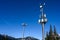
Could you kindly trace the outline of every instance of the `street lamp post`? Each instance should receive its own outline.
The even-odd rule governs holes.
[[[28,25],[26,23],[22,23],[23,28],[22,39],[22,40],[26,40],[24,38],[25,27]]]
[[[40,5],[42,15],[41,13],[41,15],[39,20],[38,21],[40,25],[41,23],[42,27],[42,40],[46,40],[44,38],[44,25],[45,25],[47,21],[46,14],[44,14],[43,7],[45,5]]]

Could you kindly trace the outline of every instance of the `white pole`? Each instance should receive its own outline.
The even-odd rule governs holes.
[[[42,23],[42,40],[44,40],[44,23]]]

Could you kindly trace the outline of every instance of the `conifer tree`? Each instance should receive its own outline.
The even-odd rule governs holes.
[[[57,36],[56,28],[54,24],[54,34]]]
[[[54,26],[54,34],[55,36],[58,36],[55,25]],[[55,40],[58,40],[58,38],[56,37]]]
[[[53,31],[52,30],[52,25],[50,25],[50,27],[49,36],[52,36]]]

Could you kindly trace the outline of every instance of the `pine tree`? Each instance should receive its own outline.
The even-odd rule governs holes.
[[[54,34],[57,36],[56,28],[54,24]]]
[[[50,27],[49,36],[52,36],[53,31],[52,30],[52,25],[50,25]]]
[[[52,29],[52,25],[50,23],[50,27],[49,36],[49,40],[53,40],[52,33],[53,33]]]
[[[57,34],[55,24],[54,27],[54,35],[57,36],[59,35]],[[58,40],[56,36],[55,40]]]
[[[52,29],[52,25],[50,25],[50,28],[49,35],[47,31],[45,40],[59,40],[58,36],[55,25],[54,26],[54,32]]]

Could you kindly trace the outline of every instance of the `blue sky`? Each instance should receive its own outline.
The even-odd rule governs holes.
[[[25,37],[28,36],[37,37],[35,38],[41,39],[42,37],[41,38],[42,34],[41,30],[42,30],[40,23],[39,25],[38,23],[39,15],[41,14],[40,11],[40,7],[39,9],[40,3],[43,3],[43,0],[0,0],[0,34],[6,34],[10,36],[15,37],[17,38],[22,37],[22,28],[21,23],[25,22],[26,23],[28,24],[25,29]],[[44,11],[47,15],[48,22],[46,23],[45,28],[45,34],[49,29],[51,23],[53,27],[55,24],[56,26],[57,31],[60,35],[60,30],[59,32],[60,26],[60,0],[45,0],[45,4],[46,3],[44,7]]]

